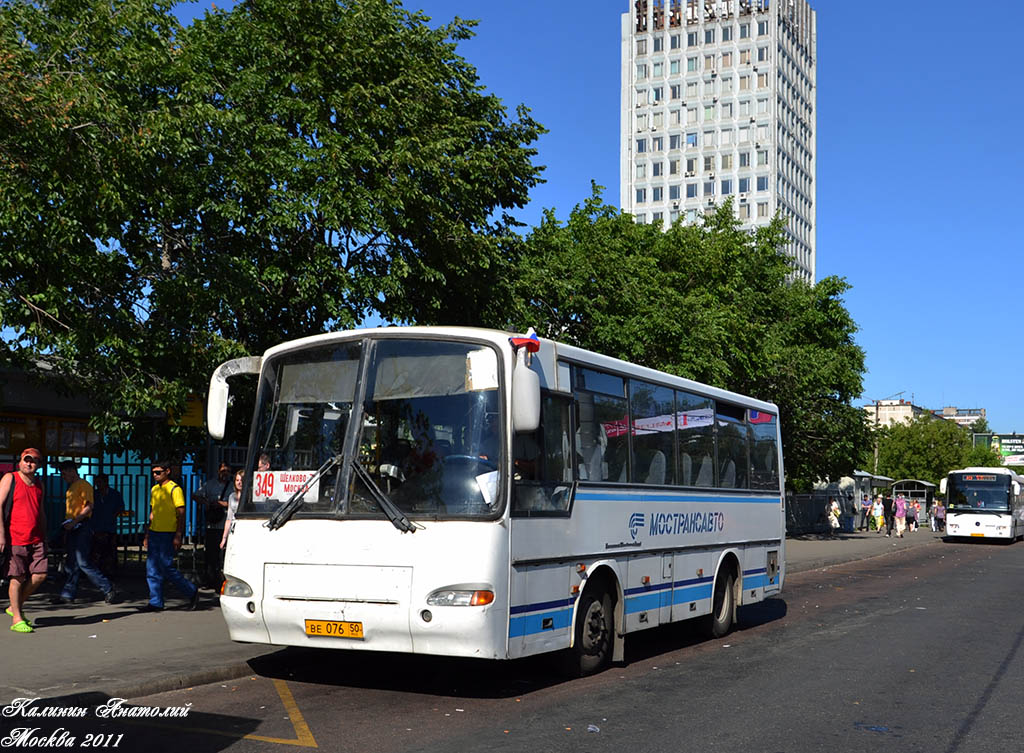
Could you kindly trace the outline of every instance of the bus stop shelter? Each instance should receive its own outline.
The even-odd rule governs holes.
[[[936,485],[926,481],[910,479],[905,479],[894,482],[891,487],[893,498],[901,494],[910,502],[920,502],[922,511],[930,511],[933,502],[936,489]]]

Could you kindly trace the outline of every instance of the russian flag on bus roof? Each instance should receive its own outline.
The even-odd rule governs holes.
[[[531,327],[524,336],[514,336],[509,338],[511,345],[517,350],[522,347],[526,347],[527,352],[534,353],[539,351],[539,339],[534,329]]]

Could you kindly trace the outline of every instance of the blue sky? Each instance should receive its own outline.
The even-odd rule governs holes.
[[[818,13],[817,276],[839,275],[852,284],[845,303],[860,327],[858,341],[868,355],[863,398],[903,397],[925,407],[985,407],[995,432],[1024,432],[1024,402],[1020,398],[1021,351],[1014,346],[1013,323],[1024,273],[1014,188],[1024,173],[1024,150],[1020,136],[1019,32],[1024,26],[1024,3],[1000,3],[992,14],[977,15],[973,6],[951,0],[912,3],[811,1]],[[538,163],[546,166],[546,184],[534,190],[531,203],[519,218],[533,226],[544,208],[554,208],[561,219],[588,195],[591,179],[606,187],[605,200],[617,204],[619,172],[620,15],[632,4],[627,0],[523,0],[481,3],[477,0],[408,0],[406,9],[420,8],[438,23],[457,17],[480,19],[476,38],[460,46],[460,53],[477,67],[482,83],[510,107],[524,102],[551,132],[540,141]]]
[[[987,408],[990,426],[997,432],[1024,432],[1024,402],[1019,397],[1018,375],[1024,368],[1011,328],[1024,269],[1017,227],[1014,188],[1024,174],[1024,147],[1016,134],[1021,112],[1018,48],[1024,21],[1024,2],[999,3],[990,14],[977,14],[960,0],[909,2],[811,0],[818,13],[817,276],[840,275],[852,285],[845,302],[860,328],[857,340],[867,353],[864,400],[897,396],[928,408]],[[522,102],[550,132],[540,140],[537,163],[545,166],[546,183],[533,190],[531,204],[517,216],[531,227],[549,207],[562,219],[589,195],[592,180],[605,187],[605,201],[618,202],[619,161],[620,19],[632,0],[521,0],[497,2],[474,0],[407,0],[406,9],[421,9],[437,24],[459,17],[479,20],[475,38],[460,45],[459,52],[477,68],[482,85],[503,99],[510,111]],[[181,11],[185,19],[207,5],[198,3]]]

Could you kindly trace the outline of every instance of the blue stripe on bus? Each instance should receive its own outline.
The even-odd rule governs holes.
[[[521,637],[550,630],[564,629],[570,626],[572,610],[567,609],[538,613],[510,619],[509,626],[509,638]],[[543,621],[548,618],[552,619],[552,627],[543,628]]]
[[[560,599],[551,601],[515,606],[510,606],[510,614],[520,614],[524,613],[550,609],[560,607],[571,606],[575,599]]]
[[[758,504],[782,504],[779,497],[743,497],[721,496],[700,496],[673,494],[661,494],[624,490],[620,491],[599,492],[595,491],[578,491],[575,496],[575,500],[588,501],[617,501],[634,503],[643,502],[689,502],[730,504],[735,503]]]

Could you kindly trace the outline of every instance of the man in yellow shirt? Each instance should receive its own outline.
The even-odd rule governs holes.
[[[80,575],[84,573],[94,586],[102,591],[106,602],[113,603],[117,596],[112,584],[89,560],[92,537],[91,517],[94,498],[93,487],[79,476],[77,464],[69,459],[58,464],[62,478],[68,485],[66,496],[66,518],[63,524],[66,543],[66,581],[60,595],[52,598],[52,604],[69,603],[74,600]]]
[[[149,602],[139,610],[143,611],[158,612],[164,609],[163,584],[165,579],[169,579],[189,598],[188,609],[193,611],[198,607],[199,590],[180,573],[174,564],[174,558],[182,543],[185,520],[185,505],[184,494],[180,486],[170,479],[170,462],[162,461],[154,465],[152,471],[155,483],[151,491],[151,507],[148,530],[143,540],[143,546],[147,551],[147,579],[150,595]]]

